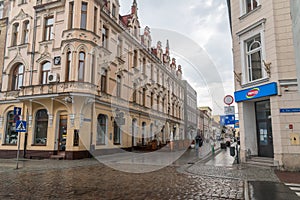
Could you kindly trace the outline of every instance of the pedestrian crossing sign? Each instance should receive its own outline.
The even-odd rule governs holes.
[[[27,126],[26,121],[25,121],[20,120],[16,122],[16,132],[26,132],[26,128]]]

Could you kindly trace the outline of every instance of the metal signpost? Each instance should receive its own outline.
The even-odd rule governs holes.
[[[20,148],[20,138],[21,134],[20,133],[22,132],[26,132],[26,128],[27,126],[26,121],[22,121],[20,120],[16,122],[16,132],[18,132],[18,145],[17,158],[16,169],[18,169],[19,156]]]

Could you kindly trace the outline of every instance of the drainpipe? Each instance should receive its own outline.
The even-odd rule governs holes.
[[[33,35],[32,47],[31,58],[30,72],[30,76],[29,81],[30,86],[32,85],[33,73],[34,59],[35,55],[35,51],[36,35],[37,19],[36,14],[37,16],[36,12],[36,8],[34,14],[34,20]]]

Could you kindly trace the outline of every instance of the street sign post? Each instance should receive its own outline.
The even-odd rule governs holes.
[[[224,98],[224,103],[227,105],[231,105],[232,104],[234,100],[233,96],[229,95],[226,95]]]
[[[226,106],[225,105],[224,110],[225,115],[234,115],[235,113],[235,107],[233,106]]]
[[[235,115],[226,115],[225,118],[225,125],[228,125],[235,124]]]
[[[21,110],[23,110],[19,107],[14,107],[14,115],[21,115]]]
[[[20,138],[21,134],[19,133],[23,132],[27,132],[26,131],[27,126],[26,121],[18,120],[16,123],[16,132],[18,132],[18,145],[17,158],[16,169],[18,169],[19,156],[20,148]]]

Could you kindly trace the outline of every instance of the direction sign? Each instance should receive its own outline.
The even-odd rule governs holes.
[[[27,126],[26,121],[25,121],[20,120],[16,122],[16,132],[26,132],[26,128]]]
[[[220,125],[225,125],[225,116],[220,116]]]
[[[23,110],[19,107],[14,107],[14,115],[21,115],[21,110]]]
[[[235,115],[226,115],[225,118],[225,125],[235,124]]]

